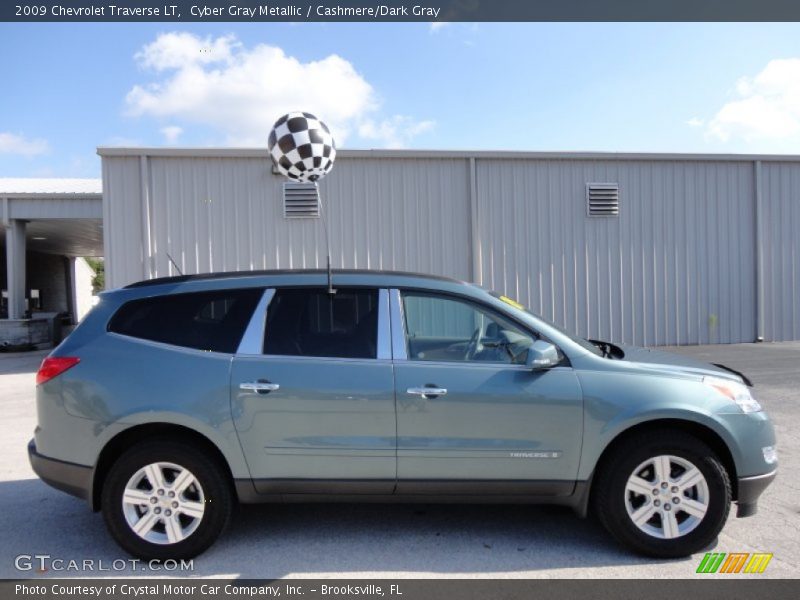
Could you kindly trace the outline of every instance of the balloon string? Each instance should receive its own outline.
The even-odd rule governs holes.
[[[318,184],[315,182],[314,184],[317,190],[320,208],[320,215],[325,236],[326,250],[327,271],[328,293],[332,295],[336,293],[336,291],[333,287],[332,282],[332,275],[331,258],[328,223]]]

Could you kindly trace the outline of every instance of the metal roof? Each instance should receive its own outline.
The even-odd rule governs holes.
[[[75,195],[87,196],[92,195],[100,196],[102,192],[102,179],[74,178],[0,178],[0,197],[7,196],[52,196]]]
[[[625,152],[558,152],[473,150],[401,150],[379,149],[349,149],[337,151],[337,157],[353,158],[437,159],[470,158],[515,160],[616,160],[639,161],[731,161],[800,162],[800,155],[740,154],[647,153]],[[239,158],[269,158],[267,148],[165,147],[97,147],[97,154],[101,156],[145,156],[182,158],[191,157]]]

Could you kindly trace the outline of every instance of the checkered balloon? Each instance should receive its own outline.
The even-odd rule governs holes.
[[[336,153],[334,140],[327,126],[313,115],[305,112],[291,112],[278,119],[274,125],[268,139],[268,148],[273,161],[280,172],[292,180],[300,182],[315,182],[329,173],[333,165]]]

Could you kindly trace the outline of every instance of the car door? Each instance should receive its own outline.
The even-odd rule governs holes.
[[[287,288],[268,291],[242,341],[242,346],[233,361],[231,375],[232,410],[236,428],[257,490],[261,493],[392,493],[396,477],[396,419],[390,349],[387,291],[341,288],[331,295],[326,288]]]
[[[537,372],[526,366],[527,350],[537,336],[492,308],[462,297],[411,291],[391,290],[395,356],[395,387],[397,398],[398,462],[398,494],[444,493],[559,495],[572,493],[579,463],[582,425],[582,395],[577,376],[568,364]]]

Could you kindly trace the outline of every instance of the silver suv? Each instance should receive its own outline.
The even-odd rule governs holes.
[[[415,274],[347,271],[335,272],[331,294],[323,271],[275,271],[180,277],[148,281],[106,293],[85,321],[44,361],[37,377],[38,426],[29,448],[33,468],[48,484],[85,499],[92,509],[102,511],[111,534],[129,553],[150,559],[191,557],[207,549],[226,527],[234,502],[294,502],[316,497],[338,500],[382,499],[415,502],[461,501],[563,504],[584,516],[592,507],[610,533],[634,550],[656,557],[683,556],[702,549],[717,538],[734,500],[740,517],[755,514],[757,498],[777,471],[773,425],[752,394],[748,378],[724,366],[703,364],[670,354],[574,337],[507,298],[459,281]]]

